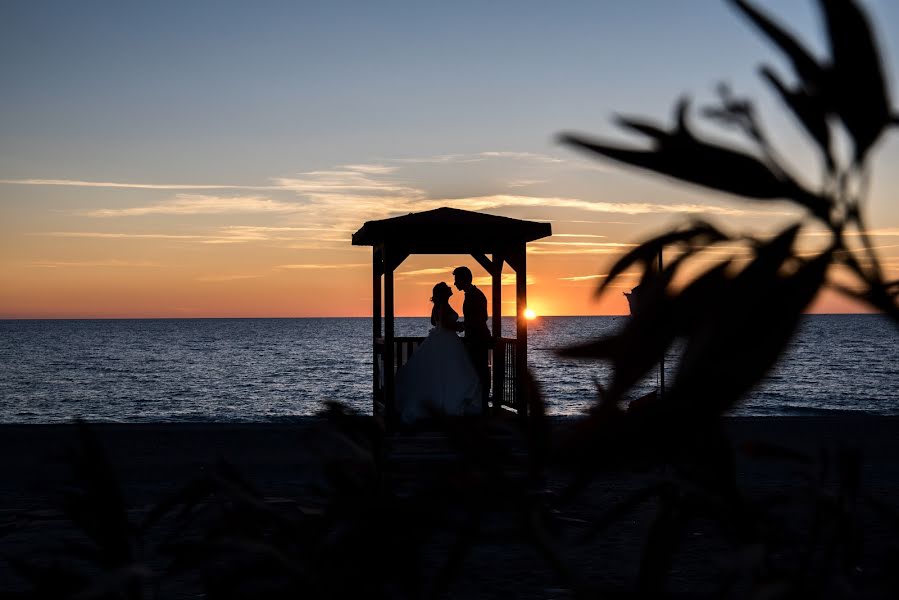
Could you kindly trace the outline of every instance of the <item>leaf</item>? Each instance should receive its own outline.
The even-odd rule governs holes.
[[[771,368],[782,352],[797,326],[802,312],[823,284],[826,271],[832,260],[832,253],[826,252],[803,264],[792,275],[777,274],[787,260],[794,260],[787,242],[795,238],[795,228],[790,228],[760,249],[756,260],[728,283],[727,289],[717,295],[718,306],[707,314],[695,329],[691,331],[668,398],[672,404],[700,414],[718,414],[729,408]]]
[[[770,67],[762,67],[761,74],[777,92],[785,104],[789,107],[806,131],[815,141],[829,169],[833,169],[835,164],[831,149],[831,142],[830,129],[827,122],[827,111],[819,97],[810,94],[802,89],[790,90],[780,80]]]
[[[831,46],[833,64],[829,89],[836,109],[853,139],[854,145],[854,157],[857,164],[863,161],[867,152],[891,121],[891,109],[879,51],[866,15],[853,0],[820,0],[825,19]]]
[[[825,71],[808,51],[789,33],[750,4],[744,0],[730,0],[741,11],[786,54],[801,80],[805,92],[811,95],[818,95],[824,91]]]
[[[728,240],[727,236],[711,225],[700,221],[688,229],[666,233],[646,241],[625,254],[613,265],[604,281],[600,285],[596,292],[596,296],[600,295],[609,285],[616,278],[635,263],[642,263],[648,267],[666,247],[679,242],[708,245],[718,241]]]
[[[611,360],[613,367],[613,379],[605,398],[606,402],[613,405],[660,360],[676,334],[676,320],[674,314],[675,303],[668,289],[678,267],[688,255],[684,255],[671,262],[660,272],[648,269],[649,278],[644,277],[641,287],[640,309],[629,319],[621,332],[613,336],[558,350],[560,356]]]
[[[779,175],[755,157],[732,149],[703,142],[691,134],[686,122],[687,102],[682,100],[677,109],[678,128],[669,133],[655,126],[639,121],[623,118],[618,119],[621,125],[652,137],[655,143],[653,149],[648,151],[623,148],[595,139],[590,139],[574,134],[561,134],[561,141],[624,163],[639,167],[691,183],[749,198],[765,200],[782,198],[796,201],[820,218],[826,219],[829,212],[829,201],[805,190],[789,177]]]

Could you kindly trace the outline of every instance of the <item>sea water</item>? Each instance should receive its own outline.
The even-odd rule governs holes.
[[[286,420],[316,413],[329,401],[337,401],[361,412],[371,412],[371,320],[366,318],[325,318],[311,319],[26,320],[0,320],[0,423],[60,422],[79,417],[93,421],[140,422],[206,421],[225,422],[260,422]],[[899,415],[899,333],[886,317],[875,315],[820,315],[804,317],[800,328],[779,364],[733,413],[766,416],[855,412],[882,415]],[[543,317],[529,323],[529,365],[540,385],[550,415],[580,414],[596,400],[595,382],[607,384],[612,372],[606,363],[560,359],[554,350],[616,331],[627,317]],[[426,318],[399,318],[395,329],[398,336],[425,336],[430,326]],[[657,388],[659,374],[653,373],[635,388],[634,397]],[[504,318],[504,333],[513,334],[513,320]],[[665,374],[669,384],[675,369],[672,359]]]

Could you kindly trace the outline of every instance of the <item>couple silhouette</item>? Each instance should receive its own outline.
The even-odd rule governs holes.
[[[396,401],[401,422],[408,425],[424,420],[449,416],[465,416],[486,413],[490,387],[488,352],[491,336],[487,323],[487,303],[485,295],[474,285],[471,270],[463,266],[453,270],[454,286],[466,295],[462,306],[463,322],[459,322],[459,315],[448,302],[454,291],[443,281],[435,285],[432,292],[431,331],[397,374],[396,387]],[[464,338],[459,339],[458,332],[464,332]]]

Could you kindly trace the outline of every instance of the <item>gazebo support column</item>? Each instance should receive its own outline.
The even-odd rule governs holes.
[[[373,372],[373,415],[377,416],[379,411],[378,406],[379,401],[383,404],[384,398],[379,395],[379,373],[377,340],[382,337],[382,296],[381,281],[384,270],[383,261],[383,254],[380,248],[374,246],[373,251],[372,282],[372,318],[373,354],[372,358]]]
[[[397,415],[394,392],[394,382],[395,378],[394,365],[394,339],[395,335],[394,312],[394,270],[391,264],[391,256],[386,247],[382,250],[384,261],[384,338],[383,359],[384,377],[383,386],[386,418],[387,422],[392,424],[396,422]]]
[[[503,397],[504,359],[499,339],[502,335],[502,278],[503,258],[501,254],[493,253],[492,288],[492,335],[495,341],[493,353],[492,393],[493,399],[493,413],[500,414]]]
[[[473,253],[472,257],[491,275],[492,303],[492,318],[491,329],[492,337],[497,341],[502,335],[502,274],[504,258],[502,254],[494,252],[491,260],[481,253]],[[499,342],[493,348],[493,367],[492,380],[493,412],[498,414],[501,410],[503,396],[504,366],[505,362]],[[488,414],[490,408],[488,403],[489,398],[483,398],[483,414]]]
[[[527,369],[527,323],[524,312],[527,308],[527,285],[526,252],[523,246],[515,252],[515,259],[512,265],[516,273],[516,379],[516,405],[519,416],[526,417],[528,406]]]

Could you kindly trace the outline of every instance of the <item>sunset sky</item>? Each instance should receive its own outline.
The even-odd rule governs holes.
[[[529,245],[529,305],[542,315],[624,314],[630,279],[597,303],[592,292],[615,258],[645,236],[700,215],[733,232],[768,232],[800,214],[787,203],[751,203],[592,159],[554,142],[559,131],[577,131],[628,140],[611,122],[615,113],[646,116],[668,125],[674,103],[683,93],[692,97],[697,130],[715,132],[698,114],[715,100],[718,81],[755,100],[769,133],[799,172],[816,173],[814,152],[757,75],[760,62],[793,76],[781,57],[725,2],[716,0],[365,2],[28,2],[0,3],[0,318],[141,317],[284,317],[369,315],[371,303],[371,249],[350,246],[351,235],[366,221],[445,206],[552,223],[553,237]],[[867,214],[888,278],[899,278],[899,130],[893,129],[876,148]],[[469,256],[414,256],[401,265],[397,278],[397,315],[427,315],[431,286],[463,263],[486,275]],[[884,56],[894,107],[899,108],[899,2],[866,0]],[[815,1],[756,2],[795,30],[819,54],[825,50]],[[844,312],[858,308],[826,293],[812,306],[816,312]]]

